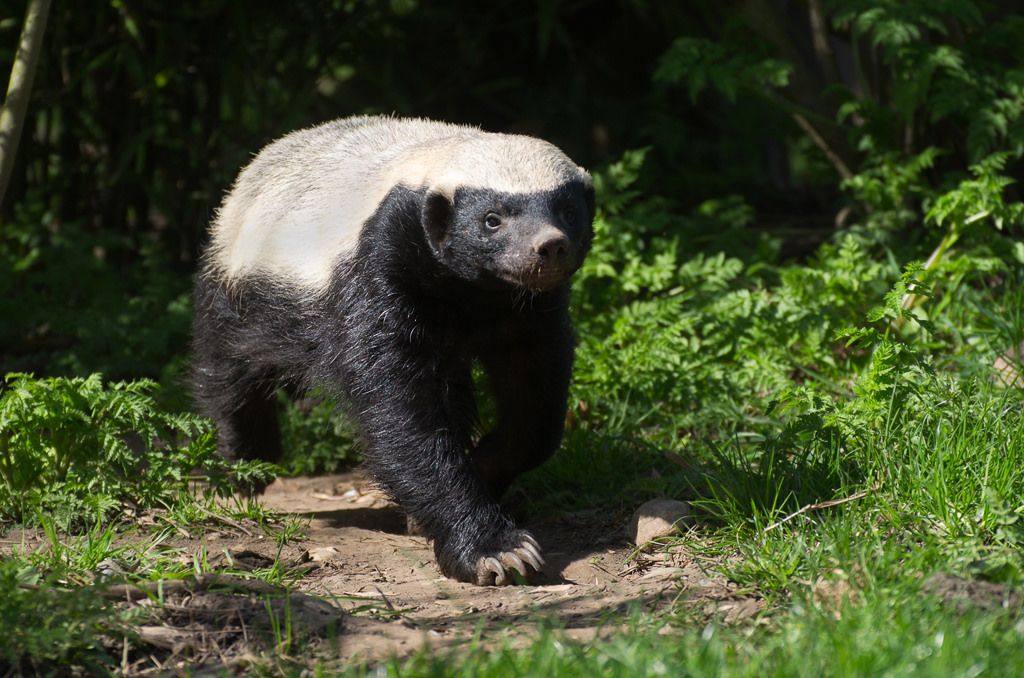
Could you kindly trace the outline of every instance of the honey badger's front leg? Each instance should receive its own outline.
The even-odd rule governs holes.
[[[506,584],[512,582],[512,569],[525,576],[544,567],[539,545],[528,532],[519,529],[502,511],[467,456],[476,414],[468,361],[424,351],[415,334],[402,327],[382,327],[379,320],[370,332],[349,335],[353,347],[360,347],[347,355],[348,361],[358,361],[358,368],[348,373],[348,390],[368,446],[367,461],[377,480],[428,538],[432,539],[438,566],[447,577],[480,585]],[[389,318],[409,317],[399,313],[390,313]]]
[[[505,328],[498,340],[485,342],[478,352],[497,406],[497,427],[482,438],[473,453],[473,463],[494,498],[499,499],[517,476],[540,465],[553,455],[561,443],[574,355],[573,338],[569,315],[566,289],[536,298],[531,312],[522,314]]]

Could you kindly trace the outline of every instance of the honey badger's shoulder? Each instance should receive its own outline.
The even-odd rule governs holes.
[[[335,121],[289,134],[263,149],[241,173],[222,205],[211,230],[211,245],[207,254],[207,270],[228,282],[255,273],[311,291],[326,289],[338,261],[351,254],[367,222],[396,189],[412,190],[422,197],[439,195],[454,204],[457,192],[512,196],[543,196],[575,185],[583,196],[591,192],[589,175],[550,143],[527,136],[486,133],[476,128],[426,120],[382,117],[357,117]]]

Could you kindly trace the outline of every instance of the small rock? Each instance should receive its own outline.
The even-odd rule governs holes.
[[[134,631],[141,641],[159,648],[176,652],[192,644],[192,639],[188,633],[168,627],[151,625],[135,626]]]
[[[303,553],[300,559],[301,562],[308,562],[321,563],[334,562],[340,559],[342,555],[340,551],[334,547],[322,547],[312,548]]]
[[[628,535],[637,546],[643,546],[656,538],[673,536],[679,534],[682,528],[692,523],[691,508],[686,502],[663,498],[649,501],[640,506],[635,513],[628,528]]]
[[[738,600],[732,601],[719,605],[718,612],[724,613],[723,621],[727,624],[734,624],[748,619],[758,613],[763,608],[763,603],[761,600],[749,598],[743,598]]]

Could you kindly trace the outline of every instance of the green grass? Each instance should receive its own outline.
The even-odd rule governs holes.
[[[797,602],[783,615],[768,618],[758,627],[737,629],[714,625],[676,625],[673,619],[645,619],[626,631],[619,631],[602,640],[584,643],[568,640],[558,630],[548,630],[528,644],[507,643],[498,650],[489,643],[451,653],[423,652],[406,662],[392,661],[373,675],[416,676],[470,675],[477,676],[748,676],[940,676],[1017,675],[1024,659],[1024,645],[1020,641],[1022,623],[1017,615],[1006,613],[969,613],[953,617],[931,598],[917,596],[910,588],[898,591],[887,590],[882,596],[864,596],[857,604],[826,611]]]
[[[99,523],[79,534],[69,534],[43,515],[40,520],[44,538],[38,546],[14,545],[8,555],[0,559],[0,632],[7,641],[0,643],[0,670],[34,675],[59,675],[73,667],[88,674],[104,675],[117,670],[128,655],[144,663],[154,648],[137,638],[137,624],[160,624],[152,619],[164,601],[159,586],[153,595],[154,608],[115,605],[119,599],[106,594],[109,586],[125,583],[146,588],[151,582],[167,587],[169,582],[223,582],[224,594],[261,595],[268,610],[274,601],[268,633],[282,633],[281,642],[291,637],[288,619],[274,616],[289,613],[287,594],[302,575],[285,563],[281,553],[285,544],[302,535],[303,524],[297,519],[280,520],[263,510],[255,515],[209,510],[185,525],[198,538],[208,529],[225,529],[224,519],[277,543],[276,555],[257,567],[236,563],[230,550],[203,545],[193,548],[174,545],[173,538],[184,525],[176,521],[169,531],[166,521],[142,528],[123,521]],[[175,520],[182,520],[180,510]]]
[[[59,675],[71,669],[97,675],[112,672],[147,646],[135,637],[140,608],[128,609],[105,596],[106,587],[121,582],[145,586],[150,581],[197,580],[213,573],[286,591],[299,575],[286,568],[280,556],[283,545],[303,534],[302,520],[281,518],[235,489],[266,481],[274,470],[264,464],[231,464],[218,457],[208,423],[188,414],[169,414],[154,401],[155,384],[147,382],[104,384],[100,377],[34,379],[24,375],[10,375],[0,398],[0,535],[23,535],[20,544],[10,538],[0,561],[0,673]],[[197,540],[210,530],[236,531],[277,544],[277,556],[261,567],[237,567],[230,555],[174,546],[184,538]]]
[[[61,667],[75,666],[92,673],[98,673],[113,665],[115,660],[107,651],[102,642],[103,636],[124,631],[121,615],[109,603],[89,588],[67,588],[54,576],[47,578],[17,559],[1,559],[0,564],[0,628],[5,642],[0,643],[0,667],[6,672],[28,675],[58,673]]]

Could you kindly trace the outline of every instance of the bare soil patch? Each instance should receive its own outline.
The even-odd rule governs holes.
[[[528,635],[542,618],[562,626],[571,637],[586,639],[619,626],[627,609],[636,604],[651,610],[685,597],[689,604],[709,605],[729,618],[747,617],[759,610],[761,601],[736,594],[735,586],[707,569],[706,565],[677,553],[636,557],[622,530],[626,518],[596,511],[570,514],[524,524],[545,548],[546,569],[527,586],[479,587],[444,578],[435,567],[432,548],[427,539],[406,535],[404,515],[380,493],[362,472],[311,478],[278,479],[263,495],[264,505],[279,512],[308,514],[310,523],[297,560],[313,567],[296,585],[296,591],[319,595],[348,611],[336,650],[343,659],[375,660],[395,654],[407,655],[425,644],[441,648],[469,641],[479,631],[489,640]]]
[[[569,637],[585,641],[622,628],[628,610],[636,605],[649,611],[679,604],[730,623],[746,620],[762,609],[761,599],[745,593],[712,569],[716,562],[692,556],[685,550],[637,555],[622,529],[630,516],[599,511],[577,512],[523,523],[543,546],[547,569],[523,586],[479,587],[446,579],[436,568],[431,545],[425,538],[406,534],[405,516],[359,471],[337,475],[280,479],[268,487],[261,500],[268,509],[309,520],[303,538],[280,545],[253,526],[216,523],[197,538],[178,537],[163,545],[176,547],[184,564],[200,558],[217,573],[175,581],[105,585],[104,595],[132,613],[132,628],[138,639],[121,669],[130,674],[217,667],[243,670],[253,662],[314,656],[347,663],[407,656],[427,645],[441,651],[472,642],[528,642],[541,623],[562,628]],[[42,535],[32,531],[6,537],[25,549],[43,548]],[[255,575],[276,567],[283,574],[281,587]]]
[[[925,580],[923,587],[924,592],[935,596],[960,613],[973,609],[991,610],[1001,608],[1019,608],[1022,603],[1022,596],[1007,585],[981,580],[972,580],[944,573],[936,573]]]

